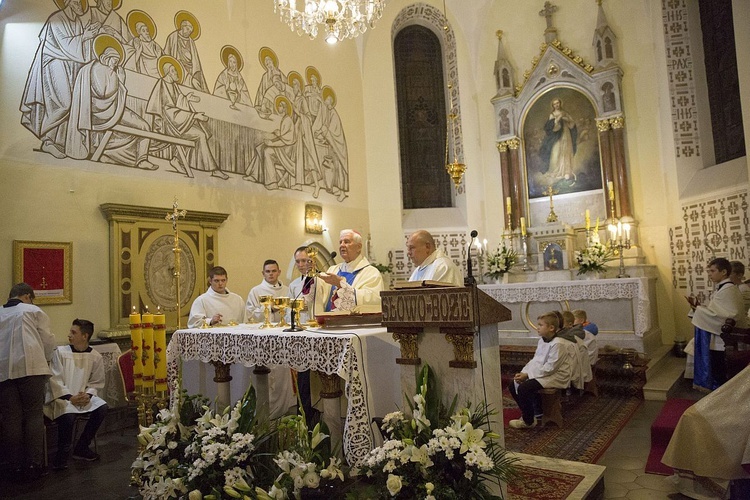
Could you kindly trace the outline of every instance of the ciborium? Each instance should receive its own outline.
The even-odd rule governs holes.
[[[280,310],[279,311],[280,321],[274,326],[279,327],[285,327],[290,326],[288,322],[286,322],[285,315],[285,310],[289,307],[290,303],[290,297],[273,297],[273,305]]]
[[[264,317],[264,321],[259,328],[262,329],[267,328],[271,328],[274,326],[270,321],[271,306],[273,303],[274,296],[270,295],[260,295],[259,299],[260,304],[264,307],[263,313]]]

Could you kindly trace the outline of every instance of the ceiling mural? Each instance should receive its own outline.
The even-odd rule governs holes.
[[[217,55],[200,53],[201,23],[192,13],[183,10],[175,13],[173,30],[161,39],[159,28],[149,12],[133,9],[123,18],[118,12],[123,3],[119,0],[100,0],[90,9],[86,0],[54,0],[58,10],[51,14],[39,35],[40,43],[29,71],[20,106],[22,124],[41,141],[37,151],[62,159],[86,160],[147,170],[163,169],[194,178],[196,170],[230,182],[253,182],[272,190],[287,189],[310,192],[316,199],[323,191],[343,201],[349,192],[347,143],[336,105],[336,92],[324,84],[318,69],[310,65],[303,71],[282,71],[278,55],[269,47],[259,48],[258,57],[264,72],[253,94],[241,71],[246,67],[244,55],[233,45],[225,44]],[[205,72],[202,62],[208,57],[218,57],[224,68],[215,78]]]

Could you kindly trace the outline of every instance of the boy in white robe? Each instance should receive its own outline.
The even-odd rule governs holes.
[[[260,296],[265,295],[271,295],[274,297],[289,297],[289,288],[279,281],[280,269],[276,260],[268,259],[263,263],[262,273],[264,280],[258,285],[251,289],[248,295],[246,303],[246,309],[248,318],[254,317],[260,320],[263,316],[264,306],[260,304]],[[269,320],[274,323],[279,322],[278,308],[271,307],[272,314]]]
[[[100,457],[88,447],[107,414],[108,407],[105,401],[97,396],[99,390],[103,389],[105,384],[105,374],[102,356],[88,345],[94,329],[93,323],[87,320],[74,319],[68,337],[70,345],[58,347],[53,354],[50,366],[52,375],[48,382],[44,410],[44,415],[58,423],[58,446],[53,468],[58,470],[67,468],[67,461],[72,440],[74,423],[78,415],[90,415],[73,453],[74,460],[97,461]]]
[[[228,278],[226,270],[220,266],[216,266],[209,271],[208,281],[209,289],[195,300],[192,305],[188,322],[188,328],[199,328],[205,325],[212,326],[220,324],[228,324],[232,322],[239,324],[245,322],[245,304],[242,298],[238,295],[229,291],[227,287]]]
[[[515,374],[513,382],[510,387],[510,393],[516,401],[522,413],[522,418],[511,420],[508,425],[513,428],[522,429],[536,427],[535,408],[535,401],[539,398],[538,391],[543,388],[566,389],[569,385],[573,375],[577,348],[575,342],[567,340],[557,336],[560,326],[560,314],[554,311],[543,314],[537,318],[537,330],[540,337],[534,356],[519,373]]]

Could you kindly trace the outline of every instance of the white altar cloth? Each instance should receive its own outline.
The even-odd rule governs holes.
[[[384,415],[403,405],[400,387],[400,373],[395,362],[400,353],[398,345],[384,327],[309,329],[303,332],[282,332],[280,328],[259,330],[257,325],[240,325],[235,327],[178,330],[173,335],[166,350],[171,388],[177,376],[180,358],[184,361],[182,386],[189,390],[200,385],[197,367],[188,361],[195,360],[205,363],[216,361],[232,365],[231,372],[233,379],[231,395],[233,402],[240,398],[248,386],[251,370],[242,367],[262,366],[288,366],[298,371],[315,370],[330,374],[338,374],[345,382],[344,393],[348,401],[343,434],[344,454],[350,465],[361,465],[375,442],[370,422],[372,417]],[[208,374],[213,376],[213,369],[209,366]]]

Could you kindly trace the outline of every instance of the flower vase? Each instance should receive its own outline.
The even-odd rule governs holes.
[[[603,273],[599,271],[592,271],[581,274],[577,276],[579,280],[595,280],[600,279],[603,275]]]
[[[502,273],[501,275],[497,277],[493,277],[492,280],[493,284],[508,284],[509,282],[509,277],[508,273]]]

